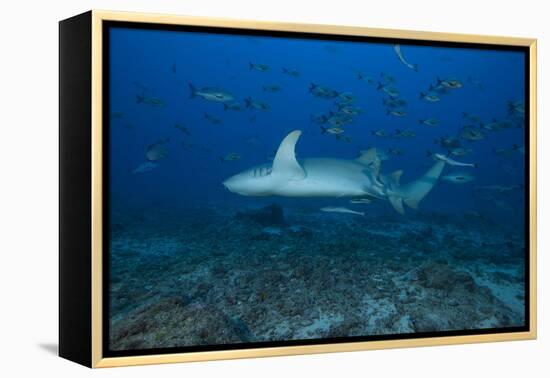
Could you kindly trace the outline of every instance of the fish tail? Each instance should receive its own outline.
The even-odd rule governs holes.
[[[322,126],[320,126],[321,130],[321,134],[325,134],[327,132],[327,128]]]
[[[138,104],[143,103],[144,99],[145,99],[144,95],[136,95],[136,101]]]
[[[224,107],[224,111],[227,111],[229,107],[228,106],[226,103],[223,103]]]
[[[196,96],[196,92],[197,92],[195,87],[194,87],[192,83],[188,83],[189,88],[190,90],[190,94],[189,98],[195,98]]]
[[[377,90],[379,90],[383,89],[384,86],[382,82],[379,81],[377,86]]]
[[[438,86],[441,85],[442,81],[438,76],[436,79],[436,81]]]
[[[284,67],[282,69],[282,73],[286,74],[287,72],[288,74],[288,69]]]
[[[413,71],[418,72],[418,64],[412,64],[412,67]]]
[[[310,93],[313,92],[313,91],[318,85],[312,82],[311,82],[309,87],[309,91]]]
[[[253,70],[254,66],[255,65],[251,62],[249,62],[249,70]]]
[[[430,192],[437,182],[442,172],[445,165],[445,161],[438,161],[422,176],[416,180],[397,188],[394,196],[399,200],[390,201],[395,210],[403,214],[403,211],[401,201],[405,202],[410,208],[417,209],[420,201]]]
[[[424,122],[424,120],[420,119],[418,120],[418,124],[423,124]]]
[[[422,92],[420,92],[419,98],[422,99],[424,99],[426,97],[426,93]]]
[[[390,115],[390,111],[388,108],[386,111],[386,115]]]
[[[252,103],[252,99],[249,97],[248,97],[244,99],[245,105],[248,108],[250,108]]]

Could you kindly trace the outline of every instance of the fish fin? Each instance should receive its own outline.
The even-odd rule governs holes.
[[[417,210],[418,208],[418,201],[417,201],[413,198],[407,198],[405,199],[404,200],[405,204],[411,208]]]
[[[403,200],[401,197],[397,196],[388,196],[389,200],[394,209],[399,213],[403,215],[405,214],[405,211],[403,205]]]
[[[399,195],[407,202],[414,204],[418,207],[418,203],[429,193],[439,179],[445,165],[445,161],[437,161],[425,174],[416,180],[401,187],[398,190]]]
[[[309,92],[312,92],[318,85],[312,82],[311,81],[309,88]]]
[[[367,165],[371,165],[377,158],[377,152],[376,148],[373,147],[367,150],[362,150],[359,152],[360,156],[355,160],[363,164]]]
[[[395,184],[399,185],[400,179],[403,173],[403,170],[397,170],[390,174],[389,177]]]
[[[195,87],[192,85],[194,84],[188,83],[190,91],[190,94],[189,98],[194,98],[196,97],[196,93],[197,91]]]
[[[272,171],[273,175],[284,176],[282,177],[298,180],[304,179],[306,177],[306,173],[296,159],[295,152],[295,146],[301,134],[301,130],[294,130],[285,137],[281,143],[277,151],[273,162]]]

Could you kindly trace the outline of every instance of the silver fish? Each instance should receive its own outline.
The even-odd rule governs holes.
[[[249,62],[249,70],[255,70],[261,72],[266,72],[270,70],[270,68],[268,65],[264,64],[260,64]]]
[[[448,175],[442,176],[442,180],[454,183],[461,184],[470,182],[474,180],[474,178],[472,175],[465,173],[453,173]]]
[[[405,65],[416,72],[418,71],[418,65],[416,64],[412,64],[406,61],[403,55],[401,50],[401,46],[399,44],[395,44],[397,45],[394,45],[394,51],[395,51],[397,55],[399,60]]]
[[[351,214],[363,216],[365,215],[365,213],[356,211],[343,207],[324,207],[320,209],[320,210],[324,212],[331,212],[338,213]]]
[[[477,164],[475,163],[464,163],[454,160],[449,157],[439,153],[435,153],[434,155],[433,153],[433,157],[438,160],[443,161],[448,164],[452,166],[469,167],[477,168]]]
[[[135,169],[133,171],[134,174],[142,173],[150,171],[154,169],[158,166],[157,164],[151,161],[146,161],[141,164]]]
[[[217,102],[225,102],[234,100],[234,96],[230,93],[221,89],[213,87],[205,87],[197,89],[193,84],[189,83],[190,93],[190,98],[200,97],[205,100]]]

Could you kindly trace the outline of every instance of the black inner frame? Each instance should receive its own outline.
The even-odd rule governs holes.
[[[103,357],[117,357],[210,351],[295,346],[390,340],[493,334],[519,332],[528,332],[530,328],[530,221],[530,116],[526,115],[524,132],[526,153],[524,158],[525,228],[525,254],[524,259],[525,297],[525,326],[464,330],[442,331],[403,334],[396,334],[293,340],[192,346],[114,351],[109,349],[110,305],[110,288],[109,284],[110,274],[109,246],[110,236],[110,155],[110,141],[109,137],[110,125],[110,29],[121,28],[186,32],[196,32],[235,35],[278,37],[293,39],[310,39],[319,40],[430,46],[524,52],[524,100],[526,108],[530,110],[530,62],[529,47],[472,43],[432,41],[428,40],[411,40],[395,38],[375,37],[299,32],[276,31],[182,25],[173,25],[117,21],[103,21],[102,28],[103,45],[102,47],[103,83],[102,104],[103,108],[102,121],[103,161],[102,165],[103,175],[103,217],[102,221],[103,235],[102,245],[103,249],[102,299],[103,309],[102,345]]]

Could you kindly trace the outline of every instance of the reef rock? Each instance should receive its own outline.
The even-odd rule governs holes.
[[[286,224],[283,210],[281,206],[274,204],[258,209],[239,212],[238,211],[234,218],[241,220],[246,220],[254,222],[259,224],[263,226],[283,226]]]

